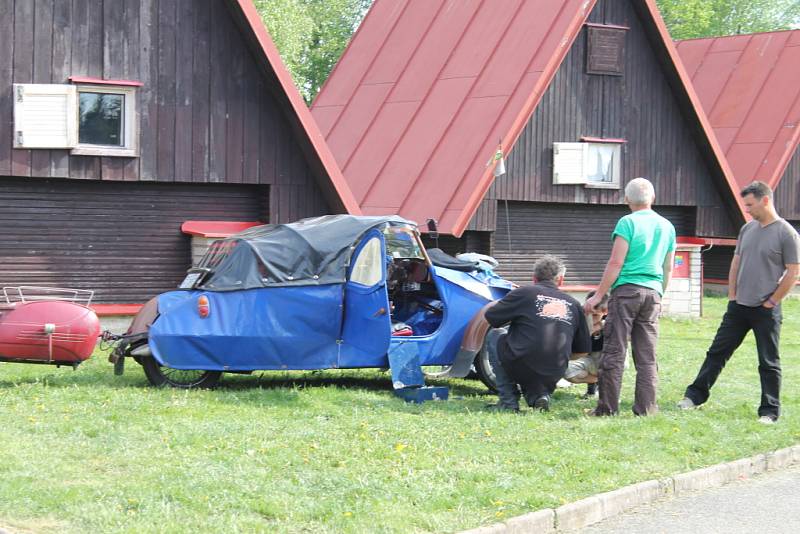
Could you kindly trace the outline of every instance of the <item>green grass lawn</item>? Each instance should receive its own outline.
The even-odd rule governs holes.
[[[124,377],[116,377],[102,353],[76,370],[0,363],[0,526],[37,532],[449,532],[474,527],[634,483],[800,443],[800,301],[786,303],[782,346],[784,377],[783,416],[779,424],[768,428],[755,422],[759,391],[754,341],[750,336],[721,376],[708,404],[698,411],[680,412],[673,406],[697,371],[723,311],[724,300],[707,298],[704,319],[694,322],[663,319],[659,350],[661,415],[638,419],[631,414],[633,368],[626,371],[621,417],[598,419],[583,416],[594,402],[581,399],[583,385],[556,392],[551,413],[491,414],[481,409],[493,399],[479,383],[468,379],[436,382],[450,387],[451,400],[410,406],[391,395],[389,375],[376,371],[266,373],[249,376],[227,376],[216,391],[181,391],[149,388],[140,367],[129,361]]]

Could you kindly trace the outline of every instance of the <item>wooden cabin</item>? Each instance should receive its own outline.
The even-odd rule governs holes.
[[[776,207],[780,215],[800,231],[800,92],[800,30],[774,32],[680,41],[677,48],[732,171],[738,190],[756,179],[770,185],[774,191]],[[704,253],[705,277],[707,284],[726,285],[734,248],[734,242],[722,240],[710,242],[711,248]]]
[[[190,263],[190,237],[181,233],[181,224],[188,220],[212,220],[282,222],[318,214],[359,211],[305,104],[295,88],[251,0],[11,0],[0,7],[0,171],[0,199],[4,230],[0,236],[0,281],[4,286],[23,284],[96,290],[95,302],[137,303],[177,286]]]
[[[629,212],[623,201],[624,185],[637,176],[647,177],[656,185],[656,210],[671,220],[680,236],[732,238],[745,217],[728,167],[653,0],[566,0],[562,2],[511,0],[501,3],[460,0],[376,0],[311,109],[362,210],[368,214],[397,213],[421,223],[435,218],[443,235],[441,245],[451,252],[471,250],[492,254],[502,263],[499,272],[518,282],[529,282],[533,263],[543,253],[559,254],[567,264],[567,283],[574,286],[597,284],[611,248],[611,232],[618,218]],[[502,155],[506,173],[494,177]]]

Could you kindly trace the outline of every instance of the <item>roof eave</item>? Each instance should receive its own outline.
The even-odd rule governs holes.
[[[539,80],[506,134],[502,138],[501,149],[506,155],[514,145],[533,114],[562,63],[595,5],[597,0],[586,0],[567,28],[560,49],[549,60]],[[459,215],[451,231],[444,230],[443,233],[450,233],[458,238],[462,235],[492,184],[494,180],[494,165],[490,165],[485,169],[478,185],[473,191],[468,199],[466,206]]]
[[[800,128],[797,128],[789,142],[787,149],[781,157],[772,176],[768,179],[768,184],[774,191],[780,183],[792,158],[800,145]]]

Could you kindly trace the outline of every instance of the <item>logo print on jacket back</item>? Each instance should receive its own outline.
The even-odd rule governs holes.
[[[568,324],[572,324],[572,312],[571,307],[567,301],[554,297],[543,295],[537,295],[536,305],[538,316],[543,318],[554,319]]]

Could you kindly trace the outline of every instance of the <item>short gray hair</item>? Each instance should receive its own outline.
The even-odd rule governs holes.
[[[552,281],[565,274],[566,268],[563,262],[558,258],[552,255],[545,255],[535,262],[533,269],[533,275],[537,281]]]
[[[653,185],[649,180],[641,177],[637,177],[629,182],[625,188],[625,195],[629,203],[635,205],[644,205],[651,204],[655,197],[655,193]]]

